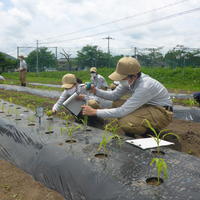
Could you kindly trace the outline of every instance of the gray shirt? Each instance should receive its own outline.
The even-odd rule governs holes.
[[[94,85],[95,87],[99,88],[103,88],[108,87],[108,85],[104,77],[99,74],[98,73],[95,77],[91,77],[91,81]]]
[[[98,89],[96,89],[96,95],[102,98],[110,100],[117,100],[122,96],[126,94],[130,94],[131,96],[123,105],[117,108],[105,109],[98,109],[97,112],[97,116],[103,118],[120,118],[125,116],[131,113],[142,106],[142,105],[146,104],[158,106],[172,106],[172,102],[170,98],[169,94],[167,90],[161,83],[147,75],[143,73],[142,73],[140,78],[136,80],[134,84],[128,87],[120,85],[114,90],[112,91],[106,91]]]

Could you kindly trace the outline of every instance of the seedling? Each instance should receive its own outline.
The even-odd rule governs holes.
[[[164,159],[162,158],[153,158],[150,164],[151,167],[155,162],[155,164],[157,172],[158,183],[157,185],[161,184],[160,183],[161,173],[163,173],[163,178],[167,179],[168,177],[168,168],[166,163]]]
[[[190,97],[188,101],[189,103],[189,104],[191,107],[195,105],[195,100],[191,98]]]
[[[71,140],[72,140],[74,132],[80,128],[82,126],[78,125],[78,126],[73,124],[69,127],[68,127],[67,131],[68,129],[68,135],[70,139]]]
[[[168,129],[164,129],[159,132],[156,131],[152,126],[150,122],[146,119],[142,122],[146,122],[151,131],[154,133],[154,136],[150,135],[149,136],[153,138],[156,142],[157,146],[157,153],[160,154],[160,142],[162,138],[163,140],[166,136],[171,135],[175,136],[178,140],[179,138],[179,136],[174,133],[170,132],[169,131]],[[167,133],[165,133],[163,132],[166,132],[167,130]],[[163,133],[164,133],[163,135],[162,133]],[[162,135],[161,137],[161,133]]]
[[[104,132],[110,133],[108,132],[112,133],[112,137],[113,135],[112,139],[117,139],[119,145],[122,145],[123,141],[122,143],[122,138],[118,135],[118,131],[120,128],[120,127],[117,120],[112,120],[111,122],[106,125],[104,129],[106,131]]]
[[[64,127],[60,127],[60,134],[63,135],[63,133],[68,129]]]
[[[104,153],[108,152],[107,151],[107,144],[112,140],[114,136],[113,135],[109,136],[108,133],[105,132],[102,137],[102,140],[99,145],[98,150],[99,151],[103,148]]]
[[[87,130],[88,120],[88,116],[85,115],[83,119],[81,119],[81,121],[83,125],[83,129],[86,131]]]
[[[53,112],[51,110],[47,110],[46,113],[47,116],[49,117],[53,115]]]

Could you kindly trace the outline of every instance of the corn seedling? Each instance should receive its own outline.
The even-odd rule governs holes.
[[[9,102],[12,103],[13,102],[12,97],[9,97]]]
[[[157,152],[159,155],[160,151],[160,142],[162,138],[163,140],[166,136],[171,135],[175,136],[178,140],[179,138],[179,136],[174,133],[170,132],[169,131],[168,129],[164,129],[159,132],[158,132],[154,129],[149,121],[150,120],[145,119],[144,122],[148,125],[148,129],[149,127],[152,132],[153,132],[154,136],[150,135],[149,136],[153,138],[155,141],[157,145]],[[167,133],[163,133],[165,132],[167,131]],[[162,133],[162,137],[161,135]]]
[[[190,97],[188,101],[189,103],[189,104],[191,107],[195,105],[195,100],[191,98]]]
[[[105,132],[102,137],[102,140],[99,145],[98,150],[99,151],[103,148],[104,153],[108,152],[107,151],[107,144],[112,140],[114,136],[113,135],[109,136],[111,135],[107,135],[109,134]]]
[[[85,115],[83,119],[81,119],[81,121],[83,125],[83,129],[86,130],[87,130],[88,120],[88,116]]]
[[[151,167],[155,162],[155,164],[157,172],[158,184],[160,183],[161,173],[163,173],[163,178],[168,178],[168,171],[167,164],[163,158],[153,158],[150,164]]]
[[[47,110],[49,111],[46,111],[46,115],[49,117],[53,115],[53,112],[51,110]]]
[[[68,127],[67,131],[68,129],[68,135],[70,138],[70,140],[72,140],[74,132],[80,128],[82,126],[78,125],[78,126],[73,124],[69,127]]]
[[[117,120],[114,120],[112,121],[106,125],[104,129],[105,131],[105,132],[109,133],[107,132],[111,132],[113,137],[111,138],[113,139],[117,139],[119,145],[122,145],[122,140],[120,136],[118,135],[118,131],[120,128],[120,127]]]
[[[63,127],[60,127],[60,133],[62,136],[65,131],[66,133],[67,128]]]

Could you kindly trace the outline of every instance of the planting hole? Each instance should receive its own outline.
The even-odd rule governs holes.
[[[27,125],[29,126],[35,126],[35,124],[34,123],[30,123],[30,124]]]
[[[157,150],[153,150],[152,153],[158,155],[165,155],[165,152],[161,151],[158,152]]]
[[[104,153],[98,153],[94,155],[96,156],[94,157],[100,158],[98,159],[103,159],[108,157],[108,155]]]
[[[69,143],[76,143],[76,140],[72,139],[68,139],[70,140],[67,140],[64,142]]]
[[[24,110],[23,112],[30,112],[28,110]]]
[[[9,107],[13,107],[15,105],[9,105]]]
[[[47,118],[45,119],[47,120],[53,120],[53,117],[49,117]]]
[[[150,185],[158,186],[164,182],[162,178],[159,178],[159,182],[157,177],[149,177],[151,178],[147,178],[146,181],[147,184]]]
[[[20,118],[16,118],[17,119],[14,119],[18,121],[22,119]]]
[[[5,116],[10,117],[13,115],[9,114]]]
[[[22,109],[19,107],[15,108],[18,109]]]
[[[2,111],[0,111],[0,113],[5,113]]]
[[[50,134],[54,133],[54,131],[46,131],[45,134]]]

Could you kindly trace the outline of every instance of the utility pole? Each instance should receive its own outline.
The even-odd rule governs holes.
[[[108,41],[108,51],[107,49],[108,57],[108,67],[110,67],[110,40],[114,38],[111,37],[109,36],[105,38],[102,39],[107,39]]]
[[[19,55],[19,47],[17,45],[17,59]]]
[[[36,42],[36,71],[38,74],[38,39]]]
[[[134,56],[137,60],[137,47],[134,47]]]

